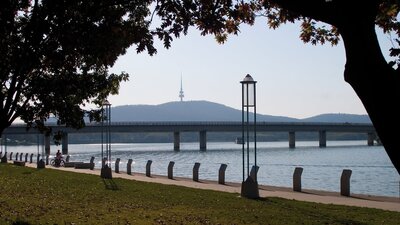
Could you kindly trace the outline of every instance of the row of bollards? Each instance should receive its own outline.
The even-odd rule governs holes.
[[[18,153],[18,151],[15,155],[15,159],[14,161],[13,158],[13,153],[12,151],[9,155],[9,158],[7,158],[7,152],[5,152],[3,156],[3,153],[0,153],[1,163],[6,163],[8,162],[7,159],[11,161],[13,160],[13,161],[14,166],[15,165],[24,166],[26,165],[24,164],[28,162],[28,156],[29,158],[29,162],[29,163],[33,163],[33,158],[34,154],[32,153],[30,154],[30,158],[29,155],[29,153],[25,153],[25,157],[23,161],[23,159],[24,153]],[[40,159],[40,154],[38,154],[36,162],[37,162],[37,168],[44,168],[45,166],[43,159]],[[46,158],[47,163],[48,165],[48,155]]]
[[[15,160],[13,161],[24,162],[28,162],[28,156],[29,158],[29,162],[29,163],[33,163],[33,158],[34,154],[32,153],[30,154],[30,158],[29,155],[29,153],[25,153],[25,155],[24,157],[24,153],[18,153],[18,151],[15,155]],[[0,155],[1,163],[7,163],[7,152],[5,152],[4,155],[1,152]],[[13,159],[13,153],[12,151],[9,155],[9,156],[8,160],[12,161]]]
[[[344,196],[350,196],[350,178],[353,170],[345,169],[342,171],[340,182],[340,194]],[[293,174],[293,191],[297,192],[301,192],[302,190],[301,176],[303,171],[303,168],[299,167],[296,167]]]
[[[340,191],[341,195],[346,196],[350,196],[350,179],[352,172],[352,170],[344,169],[341,176],[340,187]],[[301,176],[303,172],[303,168],[299,167],[296,167],[293,174],[293,191],[298,192],[302,192],[302,187]],[[221,164],[218,173],[218,184],[225,184],[225,173],[227,168],[227,164]],[[199,182],[199,175],[200,163],[196,162],[193,167],[193,171],[192,178],[194,182]],[[170,161],[168,165],[167,175],[168,179],[174,179],[173,172],[173,168],[176,162]],[[151,177],[151,168],[152,160],[148,160],[146,164],[146,171],[145,173],[147,177]],[[258,166],[253,166],[250,172],[250,175],[255,181],[259,168]],[[131,167],[133,160],[129,158],[127,166],[127,174],[132,175],[132,167]],[[115,165],[115,172],[119,173],[120,158],[117,158]]]
[[[342,172],[340,180],[340,194],[344,196],[350,196],[350,181],[352,170],[344,169]],[[296,167],[293,174],[293,191],[298,192],[302,192],[302,182],[301,177],[304,169],[300,167]],[[93,156],[89,163],[77,162],[69,162],[70,155],[67,155],[65,166],[68,167],[70,163],[74,167],[78,169],[89,169],[93,170],[95,165]],[[29,157],[29,163],[33,163],[33,154],[25,153],[24,162],[23,157],[24,153],[15,153],[15,159],[14,164],[23,165],[27,162]],[[227,168],[227,164],[221,164],[218,173],[218,184],[225,184],[225,173]],[[43,168],[50,163],[48,154],[45,159],[46,161],[40,158],[40,154],[38,153],[36,163],[37,161],[37,168]],[[199,175],[200,163],[196,162],[193,167],[193,173],[192,178],[194,182],[199,182]],[[173,170],[175,163],[176,162],[170,161],[168,165],[167,175],[168,179],[174,179]],[[148,160],[146,164],[146,170],[145,174],[147,177],[151,177],[151,170],[152,160]],[[250,178],[251,176],[255,181],[256,179],[259,168],[258,166],[253,166],[250,172]],[[127,174],[132,175],[132,166],[133,160],[129,159],[127,163]],[[3,154],[1,151],[0,156],[2,163],[7,163],[7,152]],[[115,172],[118,173],[120,172],[119,167],[120,162],[120,158],[117,158],[115,162]],[[13,160],[13,151],[9,155],[9,160]]]
[[[1,163],[7,163],[7,159],[11,161],[16,165],[20,165],[24,166],[26,165],[24,164],[28,162],[29,153],[25,153],[25,159],[23,162],[23,157],[24,153],[18,153],[18,151],[15,155],[15,160],[13,160],[13,152],[10,153],[8,159],[7,156],[7,152],[4,153],[0,152]],[[89,169],[93,170],[95,166],[94,159],[92,156],[89,163],[79,162],[69,162],[70,157],[69,154],[66,158],[65,163],[65,167],[74,167],[78,169]],[[45,168],[45,165],[49,165],[49,155],[46,155],[44,161],[40,154],[37,154],[36,162],[37,164],[37,168]],[[29,163],[33,163],[33,159],[34,153],[30,153]]]
[[[218,175],[218,183],[221,184],[225,184],[225,172],[227,168],[227,164],[221,164]],[[193,178],[192,176],[193,181],[199,182],[199,169],[201,164],[197,162],[194,164],[193,171]],[[175,163],[176,162],[170,161],[168,165],[167,174],[168,179],[174,179],[173,170]],[[146,169],[145,174],[147,177],[151,177],[151,170],[152,160],[148,160],[146,164]],[[132,175],[132,164],[133,160],[129,158],[127,165],[127,174]],[[120,162],[120,158],[117,158],[115,162],[115,172],[118,173],[120,172],[119,167]]]

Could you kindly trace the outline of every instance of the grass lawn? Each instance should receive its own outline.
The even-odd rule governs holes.
[[[20,167],[9,164],[0,164],[0,224],[286,224],[396,224],[400,224],[400,213],[373,209],[343,206],[319,204],[274,198],[265,198],[258,200],[250,200],[239,197],[235,194],[142,182],[120,179],[104,180],[97,176],[46,169],[39,170],[25,167]]]

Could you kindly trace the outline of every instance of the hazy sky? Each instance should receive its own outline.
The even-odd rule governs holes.
[[[241,33],[237,36],[230,36],[227,42],[221,45],[216,42],[213,36],[201,36],[197,30],[191,28],[189,35],[173,41],[172,47],[166,51],[158,41],[158,53],[151,57],[146,53],[136,54],[135,49],[131,48],[125,55],[120,57],[111,71],[116,72],[124,71],[130,73],[130,81],[122,84],[119,95],[108,98],[113,106],[140,104],[154,105],[179,100],[180,80],[182,74],[185,101],[204,100],[215,102],[239,109],[241,108],[241,86],[240,81],[249,73],[257,82],[257,113],[304,118],[324,113],[339,113],[366,114],[365,109],[351,87],[344,80],[343,75],[345,60],[343,43],[333,47],[329,44],[314,46],[310,44],[304,44],[299,38],[299,26],[295,24],[284,25],[276,30],[268,29],[263,20],[258,20],[254,26],[241,26]],[[381,40],[383,52],[387,56],[390,43],[386,35],[379,35]]]

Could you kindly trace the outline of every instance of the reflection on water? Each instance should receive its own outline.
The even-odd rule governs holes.
[[[392,196],[399,196],[399,182],[400,178],[382,146],[366,146],[366,141],[329,141],[327,148],[318,148],[318,142],[303,142],[297,141],[295,149],[288,149],[288,142],[261,142],[257,144],[257,163],[259,167],[258,180],[260,184],[291,187],[294,168],[299,166],[304,168],[302,176],[302,188],[335,191],[340,191],[340,177],[343,169],[349,169],[353,171],[351,178],[351,192],[365,194]],[[181,143],[181,151],[177,152],[173,151],[173,143],[139,144],[112,144],[112,159],[121,158],[120,170],[125,172],[128,159],[133,159],[133,172],[145,173],[146,160],[152,160],[152,174],[167,175],[167,169],[169,161],[175,161],[174,176],[191,177],[195,161],[201,163],[199,174],[200,179],[218,180],[218,168],[223,163],[228,165],[226,172],[226,181],[242,182],[242,151],[241,146],[234,143],[209,143],[207,145],[207,151],[199,151],[199,143]],[[70,144],[69,151],[72,161],[89,161],[92,155],[96,158],[96,169],[101,167],[101,145],[97,144],[78,145]],[[7,152],[37,153],[42,151],[42,147],[32,146],[7,146]],[[51,146],[53,154],[59,146]],[[254,164],[253,155],[250,156],[251,164]]]

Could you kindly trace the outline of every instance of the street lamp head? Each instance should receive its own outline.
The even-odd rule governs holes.
[[[258,81],[254,81],[252,77],[250,76],[252,75],[247,74],[243,80],[244,81],[242,81],[239,83],[246,84],[253,84],[257,82]]]
[[[243,81],[239,82],[242,84],[242,92],[243,106],[250,107],[254,107],[255,105],[255,87],[257,82],[253,80],[253,79],[248,73],[243,80]]]
[[[102,102],[102,106],[111,106],[111,105],[107,99],[106,99]]]

